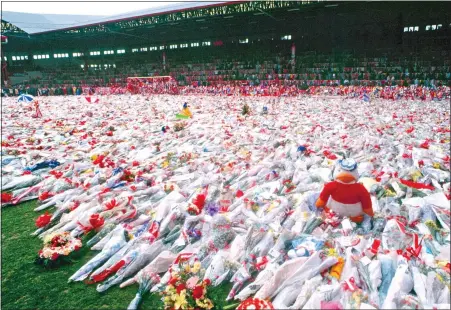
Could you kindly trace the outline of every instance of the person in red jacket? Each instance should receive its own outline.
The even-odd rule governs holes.
[[[359,177],[357,169],[357,163],[352,159],[339,160],[334,173],[334,181],[326,184],[323,189],[316,203],[316,207],[322,208],[326,211],[331,210],[341,216],[347,216],[354,222],[359,223],[363,221],[363,215],[366,214],[372,218],[374,214],[370,195],[363,185],[357,182]]]

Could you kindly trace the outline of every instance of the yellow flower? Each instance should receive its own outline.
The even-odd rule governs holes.
[[[188,304],[186,300],[186,296],[184,292],[180,292],[182,293],[180,295],[176,295],[174,306],[175,309],[185,309],[187,304]]]
[[[189,265],[187,265],[189,264],[185,265],[185,270],[188,274],[189,273],[191,269]]]
[[[273,209],[274,209],[276,205],[275,202],[272,202],[269,207],[268,206],[267,212],[269,212]]]
[[[386,196],[393,197],[397,195],[392,191],[388,189],[386,189],[385,192]]]
[[[416,170],[415,172],[411,174],[412,180],[415,182],[420,178],[422,174],[421,173],[420,171]]]
[[[196,261],[191,269],[191,272],[195,273],[199,272],[199,271],[201,267],[201,263],[197,261]]]
[[[173,291],[173,286],[172,285],[168,285],[167,287],[166,285],[165,291],[169,293],[171,292],[172,289]]]
[[[168,161],[164,161],[162,164],[162,167],[165,168],[169,166],[169,162]]]
[[[440,163],[436,162],[434,163],[433,164],[433,168],[438,169],[440,168]]]
[[[202,300],[198,299],[196,300],[196,304],[200,307],[206,309],[212,309],[214,305],[213,304],[210,299],[206,298]]]

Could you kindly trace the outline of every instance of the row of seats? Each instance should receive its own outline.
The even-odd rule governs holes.
[[[445,83],[451,79],[451,58],[447,55],[442,58],[440,54],[423,55],[397,56],[389,57],[385,56],[377,58],[357,57],[351,54],[339,55],[319,55],[307,53],[296,57],[294,62],[290,55],[283,56],[275,55],[259,58],[255,55],[244,57],[228,57],[224,59],[204,56],[200,59],[168,60],[164,66],[161,61],[153,61],[137,63],[134,59],[130,58],[108,67],[90,68],[86,70],[82,69],[79,64],[66,64],[57,68],[43,69],[43,78],[29,82],[36,85],[92,85],[103,86],[109,84],[116,84],[125,85],[128,77],[170,75],[182,85],[189,85],[197,82],[204,83],[217,83],[222,81],[247,80],[256,83],[265,80],[297,80],[301,81],[312,80],[337,80],[341,82],[372,81],[406,81],[411,84],[426,81],[436,83]]]

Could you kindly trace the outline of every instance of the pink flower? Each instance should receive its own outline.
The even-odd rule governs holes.
[[[190,289],[194,289],[196,286],[199,280],[200,279],[196,276],[192,276],[194,277],[189,278],[186,283],[187,287]]]

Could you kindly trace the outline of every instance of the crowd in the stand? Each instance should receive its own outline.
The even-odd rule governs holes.
[[[302,89],[294,85],[261,85],[257,86],[230,84],[226,83],[221,85],[211,86],[203,86],[155,87],[148,87],[142,85],[137,93],[147,94],[172,94],[195,95],[232,96],[274,96],[278,97],[285,96],[306,96],[310,95],[316,96],[320,95],[354,97],[362,98],[365,94],[370,98],[379,98],[395,100],[401,99],[422,100],[442,100],[450,98],[450,87],[446,86],[432,87],[417,86],[413,85],[408,87],[400,86],[370,87],[372,86],[311,86],[306,89]]]
[[[219,84],[207,86],[199,86],[195,85],[181,86],[177,84],[175,80],[169,81],[139,81],[134,83],[130,83],[126,86],[114,85],[107,87],[73,87],[45,90],[32,91],[32,88],[25,88],[18,92],[10,93],[6,95],[17,95],[21,93],[26,93],[39,96],[64,95],[91,95],[95,94],[99,95],[118,94],[141,94],[145,95],[160,94],[185,95],[237,96],[271,96],[280,97],[287,96],[291,97],[296,96],[317,96],[321,95],[332,96],[355,97],[363,98],[365,95],[367,99],[376,98],[381,98],[393,100],[403,99],[420,100],[443,100],[450,99],[450,86],[434,86],[430,87],[414,85],[406,86],[357,86],[339,85],[333,84],[326,86],[321,85],[317,86],[299,87],[298,85],[286,83],[262,83],[259,85],[251,85],[247,82],[226,82]]]
[[[251,86],[264,87],[276,83],[283,83],[285,87],[294,85],[301,90],[314,86],[331,86],[335,85],[354,86],[408,86],[413,85],[430,87],[448,85],[451,81],[451,60],[446,51],[408,53],[385,52],[376,57],[365,56],[355,53],[344,53],[325,54],[314,52],[302,52],[294,59],[290,56],[263,49],[258,51],[237,50],[232,53],[212,54],[205,55],[191,54],[182,57],[183,54],[171,54],[164,64],[160,58],[148,59],[133,55],[128,58],[119,60],[114,64],[91,64],[86,66],[74,63],[68,63],[63,66],[32,69],[42,72],[42,77],[27,81],[31,88],[27,91],[33,94],[63,95],[80,94],[85,87],[127,87],[127,77],[171,76],[179,86],[212,86],[216,89],[225,84],[236,85],[244,82]],[[22,87],[9,89],[7,93],[16,94],[25,91]]]

